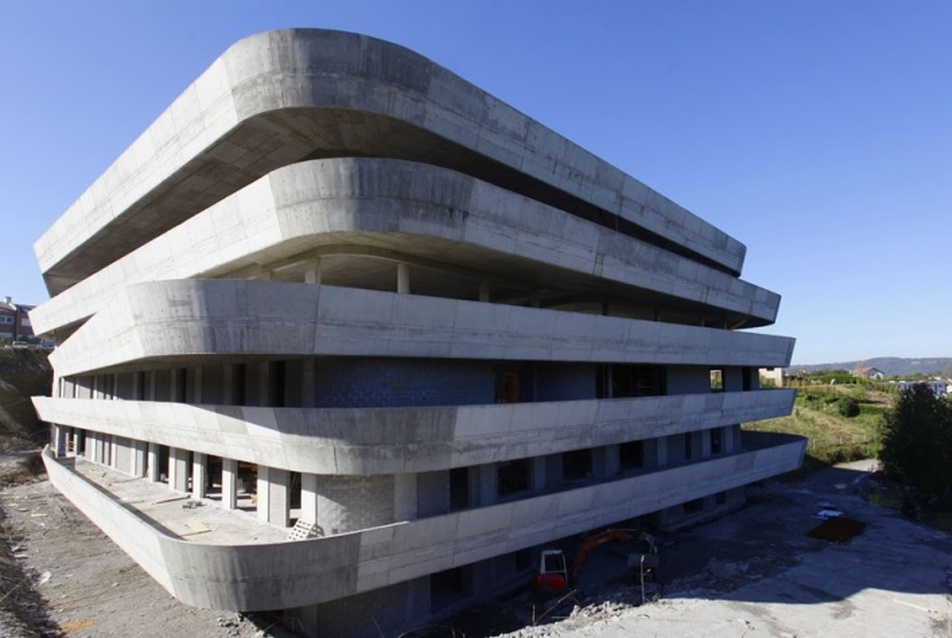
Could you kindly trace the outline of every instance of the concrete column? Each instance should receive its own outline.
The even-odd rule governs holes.
[[[109,466],[118,469],[118,459],[120,447],[116,437],[113,435],[109,435]]]
[[[156,370],[150,370],[146,376],[146,381],[145,396],[147,401],[154,401],[156,396]]]
[[[222,458],[222,506],[224,509],[233,510],[237,508],[237,493],[238,463],[235,459]]]
[[[117,400],[119,397],[119,375],[117,374],[110,375],[112,380],[111,387],[111,394],[110,398],[113,400]]]
[[[498,497],[498,484],[495,464],[494,463],[477,466],[478,480],[478,506],[484,506],[491,505],[497,501]]]
[[[206,497],[207,461],[207,454],[195,452],[193,453],[192,474],[192,496],[197,499],[202,499]]]
[[[199,365],[192,368],[191,399],[187,403],[200,404],[203,402],[203,367]]]
[[[701,458],[707,458],[712,455],[711,434],[710,430],[706,430],[701,433]]]
[[[616,476],[620,471],[620,446],[616,444],[605,446],[605,458],[604,456],[605,464],[604,470],[605,472],[605,476]]]
[[[289,483],[290,473],[286,470],[259,465],[257,480],[257,518],[262,521],[285,527],[289,526]]]
[[[415,473],[395,474],[394,495],[394,518],[398,521],[406,521],[416,520],[418,513],[417,490],[417,476]]]
[[[133,476],[140,477],[146,476],[147,470],[147,457],[148,443],[144,441],[134,440],[131,447],[131,472]]]
[[[270,369],[268,361],[261,361],[254,364],[249,364],[250,372],[255,375],[254,382],[255,391],[254,396],[248,398],[247,404],[255,406],[267,406],[270,396]]]
[[[321,270],[321,261],[320,257],[315,257],[313,260],[309,260],[305,268],[305,284],[321,284],[322,273]]]
[[[546,478],[547,474],[546,467],[546,457],[534,457],[530,459],[531,482],[530,486],[533,491],[539,491],[544,490],[547,486]]]
[[[731,454],[734,450],[733,426],[723,426],[721,435],[722,443],[722,449],[725,454]]]
[[[59,457],[65,456],[67,451],[67,435],[66,428],[57,424],[51,424],[51,439],[54,456]]]
[[[312,358],[308,358],[301,361],[301,405],[306,408],[315,406],[316,361]]]
[[[81,433],[78,428],[73,428],[72,433],[72,446],[74,453],[77,457],[81,453],[80,446],[80,440]]]
[[[187,492],[188,488],[188,451],[184,449],[169,447],[169,465],[168,469],[169,489],[180,492]]]
[[[399,263],[397,267],[397,292],[401,294],[408,294],[411,292],[410,287],[410,276],[409,265],[404,263]]]
[[[490,288],[488,282],[480,282],[479,287],[479,301],[484,302],[490,302]]]
[[[149,442],[147,452],[147,472],[148,480],[152,482],[159,482],[160,480],[161,469],[159,466],[159,444],[155,443]]]
[[[656,439],[657,445],[657,467],[663,467],[668,465],[668,436],[663,436]]]
[[[316,474],[302,473],[301,482],[301,506],[300,519],[306,522],[317,524],[318,520],[318,477]]]

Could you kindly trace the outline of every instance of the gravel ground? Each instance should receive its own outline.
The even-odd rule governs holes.
[[[31,454],[0,454],[0,482],[7,484],[0,492],[0,542],[0,607],[0,636],[15,638],[42,636],[113,637],[161,637],[174,636],[246,638],[284,635],[267,628],[270,619],[259,617],[249,619],[232,612],[199,609],[179,603],[157,584],[77,510],[42,477],[34,477],[29,470],[39,459]]]

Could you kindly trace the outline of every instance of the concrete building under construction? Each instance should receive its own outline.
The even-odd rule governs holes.
[[[804,440],[740,431],[740,422],[789,414],[794,391],[759,389],[758,368],[789,365],[794,339],[739,331],[773,323],[780,296],[740,279],[745,246],[675,203],[444,68],[402,47],[360,35],[319,30],[287,30],[253,35],[229,48],[114,162],[36,243],[36,252],[51,298],[30,314],[37,333],[57,333],[53,397],[33,399],[39,414],[53,429],[46,465],[55,485],[175,597],[189,604],[231,610],[281,610],[310,633],[364,635],[408,626],[525,576],[543,545],[634,517],[668,527],[695,521],[740,503],[744,485],[798,467]],[[173,516],[149,508],[164,499],[129,496],[130,488],[181,496]],[[182,503],[201,502],[202,529]]]

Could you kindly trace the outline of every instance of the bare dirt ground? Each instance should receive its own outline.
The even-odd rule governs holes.
[[[43,636],[110,637],[162,637],[173,636],[246,638],[285,635],[267,627],[275,620],[261,617],[250,619],[231,612],[198,609],[178,602],[169,595],[78,511],[41,476],[42,464],[34,452],[8,452],[0,456],[0,483],[5,485],[0,494],[0,636],[15,638]]]
[[[525,637],[716,636],[952,636],[952,537],[862,500],[858,492],[871,482],[865,464],[831,469],[794,483],[772,483],[752,488],[749,506],[730,516],[663,539],[661,590],[648,588],[648,597],[659,600],[643,605],[619,549],[606,545],[592,553],[578,586],[563,602],[533,594],[526,585],[504,599],[480,605],[412,636],[467,638],[500,634]],[[289,635],[273,625],[275,619],[193,608],[176,602],[34,471],[42,469],[28,452],[6,452],[0,460],[0,526],[0,636],[15,638],[38,636],[224,636],[242,638]],[[867,525],[863,533],[842,545],[807,537],[821,503],[830,505]]]

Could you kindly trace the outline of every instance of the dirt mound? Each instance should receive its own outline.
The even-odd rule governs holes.
[[[30,440],[33,444],[43,442],[47,437],[47,428],[37,418],[29,397],[38,395],[49,396],[52,382],[52,370],[47,357],[47,353],[41,350],[19,349],[0,349],[0,434],[3,438],[0,442],[0,449],[19,449],[23,447],[8,437]]]

